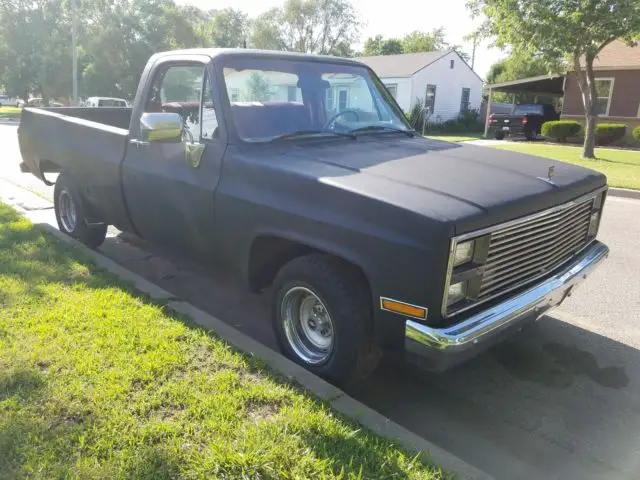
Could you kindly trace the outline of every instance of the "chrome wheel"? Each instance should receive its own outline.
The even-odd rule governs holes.
[[[306,287],[298,286],[290,289],[283,296],[280,312],[282,322],[287,341],[298,357],[310,364],[317,364],[327,360],[332,352],[334,341],[334,330],[332,320],[327,308],[320,298],[312,291]]]
[[[59,202],[59,210],[60,220],[64,229],[68,233],[75,232],[77,218],[76,217],[76,208],[73,199],[66,189],[61,191],[58,198]]]

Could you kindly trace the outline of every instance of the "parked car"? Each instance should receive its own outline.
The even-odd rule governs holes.
[[[119,98],[103,97],[89,97],[84,104],[84,106],[92,108],[99,107],[121,107],[126,108],[130,107],[130,106],[127,100]]]
[[[510,114],[498,113],[494,113],[489,116],[489,129],[493,134],[496,139],[501,140],[507,135],[524,135],[527,140],[533,140],[540,134],[542,125],[545,122],[559,119],[559,115],[555,110],[553,106],[548,104],[522,104],[514,106]]]
[[[5,106],[19,106],[18,104],[19,100],[16,98],[10,97],[7,95],[0,95],[0,107]]]
[[[412,131],[397,104],[390,101],[379,78],[367,66],[354,60],[265,51],[201,49],[157,54],[146,64],[132,109],[84,108],[24,109],[19,132],[23,168],[46,182],[48,172],[58,172],[54,193],[56,216],[60,230],[93,248],[102,244],[109,224],[155,242],[171,245],[205,261],[214,261],[239,273],[253,291],[269,291],[272,324],[279,346],[286,355],[316,373],[339,383],[368,375],[385,351],[397,351],[433,370],[441,370],[479,353],[562,303],[608,254],[608,247],[595,240],[607,189],[604,175],[572,164],[511,152],[426,139]],[[330,115],[327,90],[350,87],[349,104]]]
[[[30,98],[26,103],[21,106],[26,107],[34,107],[38,108],[46,106],[45,105],[44,99],[40,97],[36,97],[34,98]],[[49,106],[57,108],[64,107],[62,103],[54,101],[49,101]]]

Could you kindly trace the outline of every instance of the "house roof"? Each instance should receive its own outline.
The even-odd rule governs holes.
[[[517,93],[526,92],[535,94],[554,95],[563,96],[564,88],[564,74],[558,74],[556,75],[543,75],[487,85],[486,88],[493,91],[513,93]]]
[[[439,59],[454,50],[446,50],[442,51],[437,51],[389,55],[359,57],[355,59],[364,63],[374,70],[379,77],[408,77]]]
[[[603,48],[594,60],[594,69],[603,70],[632,69],[636,69],[640,68],[640,44],[633,47],[629,46],[622,41],[616,40]],[[584,61],[581,61],[582,65],[584,65]]]

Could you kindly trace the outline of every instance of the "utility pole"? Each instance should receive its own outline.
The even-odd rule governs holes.
[[[73,95],[73,105],[76,106],[78,105],[78,76],[77,53],[77,11],[76,0],[71,0],[72,16],[72,65],[73,85],[72,89]]]

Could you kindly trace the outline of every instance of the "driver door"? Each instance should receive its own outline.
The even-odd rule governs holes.
[[[172,56],[170,61],[161,62],[154,67],[141,110],[136,112],[139,117],[144,112],[178,112],[183,118],[184,132],[181,142],[170,143],[141,141],[139,132],[133,132],[122,170],[123,188],[131,219],[137,233],[145,239],[186,249],[200,255],[211,256],[214,232],[214,191],[218,183],[226,141],[217,119],[219,101],[214,102],[214,86],[211,80],[212,72],[206,61],[178,60]]]

